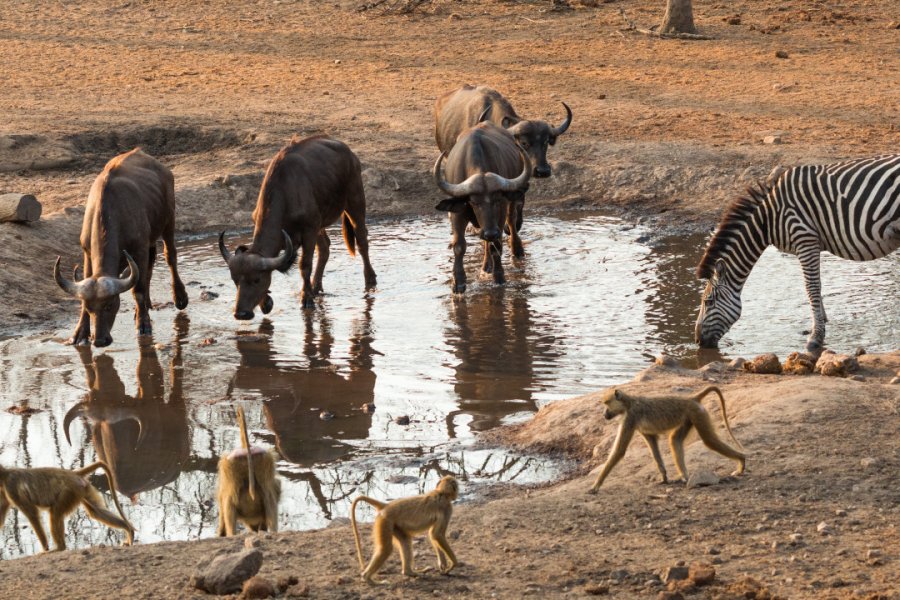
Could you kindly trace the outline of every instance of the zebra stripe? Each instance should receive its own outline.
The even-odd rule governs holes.
[[[809,351],[819,350],[824,343],[826,315],[822,305],[820,271],[820,253],[824,251],[849,260],[866,261],[884,257],[900,247],[900,153],[820,165],[797,166],[786,171],[768,188],[752,189],[729,206],[698,267],[698,277],[708,280],[695,330],[695,340],[702,345],[714,347],[741,314],[741,291],[753,267],[767,246],[773,245],[781,251],[797,255],[803,271],[806,289],[813,315],[813,329],[807,341]]]

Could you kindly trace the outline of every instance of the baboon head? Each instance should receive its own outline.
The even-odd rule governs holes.
[[[720,340],[740,316],[742,305],[739,289],[731,283],[728,277],[726,263],[720,259],[716,261],[712,277],[707,280],[707,284],[702,296],[700,309],[695,327],[695,340],[702,348],[717,348]]]
[[[268,314],[273,308],[273,302],[269,293],[272,271],[287,272],[294,260],[293,246],[287,233],[283,231],[283,248],[276,257],[266,257],[244,246],[238,247],[233,254],[225,247],[224,230],[219,237],[219,250],[229,269],[233,280],[237,288],[234,317],[239,320],[248,320],[254,317],[254,307],[259,306],[264,314]]]
[[[616,388],[612,388],[606,391],[601,401],[605,407],[604,416],[608,421],[624,413],[628,410],[628,402],[627,398],[621,391]]]
[[[457,499],[459,490],[457,480],[451,475],[447,475],[440,480],[436,488],[439,493],[448,497],[451,501]]]

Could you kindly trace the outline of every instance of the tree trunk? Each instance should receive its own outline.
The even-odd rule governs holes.
[[[658,31],[661,33],[683,33],[696,34],[697,32],[693,19],[692,8],[692,0],[667,0],[667,7],[660,27]]]
[[[7,194],[0,194],[0,223],[5,222],[35,222],[40,218],[42,210],[41,204],[36,199],[33,195],[13,193]]]

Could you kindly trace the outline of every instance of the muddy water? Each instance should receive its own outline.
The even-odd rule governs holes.
[[[692,276],[705,236],[648,241],[650,232],[605,216],[582,214],[529,217],[523,232],[529,258],[507,268],[508,284],[500,288],[476,276],[481,253],[473,238],[466,261],[471,284],[464,298],[450,295],[449,225],[441,218],[372,224],[372,259],[379,278],[379,290],[365,294],[361,263],[348,256],[335,232],[324,295],[312,313],[298,309],[298,272],[273,276],[274,312],[242,324],[231,317],[234,290],[213,239],[181,241],[181,271],[192,301],[185,314],[165,305],[153,313],[154,335],[139,346],[134,337],[130,297],[124,301],[111,347],[97,352],[61,345],[69,329],[0,342],[0,462],[7,465],[80,467],[100,457],[112,463],[121,491],[135,500],[124,505],[143,542],[214,536],[216,459],[238,443],[233,406],[246,406],[254,443],[278,447],[284,488],[280,519],[282,529],[318,528],[347,513],[348,499],[359,492],[385,498],[421,492],[447,471],[462,476],[467,494],[487,482],[536,482],[554,478],[564,466],[543,458],[472,446],[475,432],[525,418],[543,404],[626,380],[663,350],[696,365],[699,356],[690,339],[701,286]],[[829,346],[839,349],[895,350],[900,340],[900,255],[859,265],[826,257],[823,267]],[[782,355],[802,347],[809,318],[797,260],[768,251],[746,284],[744,315],[722,343],[725,357],[774,351]],[[37,541],[23,517],[13,510],[0,534],[2,559],[37,551]],[[69,545],[78,547],[120,539],[79,512],[68,521]],[[154,275],[153,299],[164,304],[170,296],[167,271],[160,265]],[[9,408],[39,410],[30,415],[10,414]],[[63,429],[67,414],[71,417],[69,444]],[[360,410],[365,402],[377,405],[373,415]],[[399,426],[394,418],[406,415],[411,424]]]

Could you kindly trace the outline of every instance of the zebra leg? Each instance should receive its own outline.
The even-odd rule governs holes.
[[[827,320],[822,300],[820,270],[820,255],[821,251],[818,246],[800,249],[798,256],[803,272],[806,289],[813,317],[813,328],[807,340],[806,348],[808,352],[818,356],[824,347],[824,343]]]

